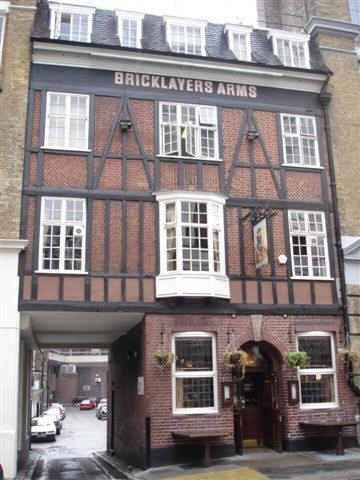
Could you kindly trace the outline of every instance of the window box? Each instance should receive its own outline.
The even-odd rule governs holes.
[[[176,358],[172,368],[173,414],[193,414],[218,413],[217,371],[216,358],[216,347],[215,334],[207,332],[182,332],[180,333],[175,333],[172,338],[172,351]]]
[[[307,352],[308,361],[305,366],[298,368],[298,372],[300,385],[300,406],[302,409],[325,408],[333,408],[338,406],[338,400],[335,364],[334,343],[333,334],[325,332],[307,332],[297,334],[297,347],[298,351]]]
[[[289,222],[293,278],[298,279],[324,279],[329,280],[329,263],[325,221],[325,217],[323,212],[289,211]]]
[[[46,118],[45,133],[45,144],[43,148],[86,151],[88,148],[88,131],[89,109],[89,95],[65,93],[49,92],[47,94]]]
[[[315,117],[299,116],[282,114],[281,117],[283,144],[284,160],[284,164],[291,166],[308,167],[320,167]]]
[[[205,28],[208,22],[204,21],[194,21],[189,19],[165,16],[164,20],[166,27],[166,38],[172,52],[203,56],[206,55],[205,47],[206,43],[205,38]]]
[[[221,195],[195,192],[171,191],[173,192],[161,192],[157,194],[160,212],[160,272],[156,279],[156,297],[189,296],[211,296],[225,298],[229,298],[229,281],[225,271],[224,231],[223,218],[223,206],[226,198]]]
[[[288,32],[281,30],[270,30],[267,37],[272,39],[273,52],[280,60],[286,66],[310,69],[309,50],[308,44],[310,37],[309,35],[295,32]]]
[[[160,103],[160,142],[161,154],[166,156],[186,157],[213,160],[218,160],[218,139],[217,116],[217,110],[214,106],[168,103]]]
[[[91,43],[92,24],[93,16],[95,12],[96,8],[67,5],[59,5],[59,3],[55,3],[49,2],[50,12],[51,12],[50,27],[50,38],[64,40]]]
[[[252,27],[245,27],[236,25],[226,24],[223,31],[227,34],[228,42],[229,49],[233,52],[237,59],[241,61],[251,61],[251,48],[250,35],[252,31]]]
[[[56,197],[43,197],[41,208],[41,220],[39,240],[39,271],[46,273],[67,273],[71,274],[76,273],[85,273],[85,249],[86,227],[86,210],[85,199],[58,198]]]
[[[116,14],[118,22],[118,34],[121,47],[137,48],[141,48],[142,30],[142,22],[144,15],[139,13],[116,10]]]

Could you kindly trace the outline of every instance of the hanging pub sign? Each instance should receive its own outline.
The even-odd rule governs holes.
[[[261,219],[256,222],[253,226],[254,245],[255,257],[255,268],[258,269],[268,264],[269,260],[268,249],[267,226],[267,221],[266,217],[262,217]]]

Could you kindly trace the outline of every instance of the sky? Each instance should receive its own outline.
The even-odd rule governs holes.
[[[106,9],[114,9],[136,11],[160,15],[170,15],[195,19],[204,19],[212,22],[225,23],[242,23],[248,25],[254,25],[256,21],[256,0],[168,0],[88,0],[63,0],[63,4],[67,3],[91,6]]]

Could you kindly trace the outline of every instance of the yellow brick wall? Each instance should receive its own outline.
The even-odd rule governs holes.
[[[24,147],[30,60],[30,33],[33,23],[34,9],[9,8],[6,21],[3,53],[1,68],[0,121],[0,238],[14,239],[19,238],[21,194],[24,154]],[[37,0],[12,0],[11,5],[35,6]]]

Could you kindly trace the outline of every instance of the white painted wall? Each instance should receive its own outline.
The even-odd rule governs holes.
[[[0,461],[4,469],[5,478],[12,479],[16,477],[17,455],[18,406],[19,360],[20,316],[18,310],[18,291],[19,287],[18,268],[18,262],[19,252],[25,248],[27,241],[21,240],[0,240]]]

